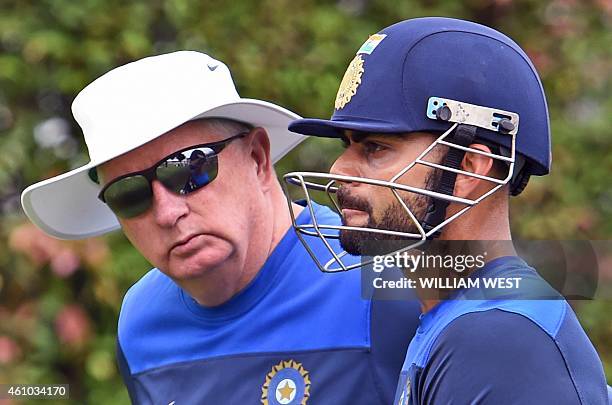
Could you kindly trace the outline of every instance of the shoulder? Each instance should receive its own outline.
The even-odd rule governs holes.
[[[158,269],[154,268],[146,274],[128,290],[123,299],[119,318],[118,329],[120,338],[123,336],[126,329],[138,321],[153,313],[152,308],[158,306],[164,301],[173,297],[178,297],[179,291],[175,283]]]
[[[468,353],[472,356],[482,357],[488,352],[495,351],[503,348],[505,354],[516,352],[537,354],[541,352],[537,344],[545,346],[555,346],[554,340],[542,327],[524,315],[497,308],[463,314],[450,322],[437,338],[432,348],[432,354],[437,350],[449,350],[454,351],[459,348],[462,353]]]
[[[303,212],[296,218],[297,224],[312,223],[313,216],[319,222],[327,224],[333,224],[340,225],[341,221],[340,217],[337,213],[327,206],[312,202],[309,204],[304,200],[295,201],[295,203],[305,208]]]
[[[332,263],[332,268],[339,266],[336,258],[341,258],[342,263],[346,265],[352,265],[360,262],[360,257],[344,254],[337,235],[338,230],[333,228],[341,224],[341,217],[329,207],[312,202],[306,206],[296,219],[296,224],[300,229],[296,232],[292,229],[288,230],[289,239],[294,242],[292,254],[295,255],[296,261],[298,257],[306,258],[310,255],[315,261],[308,259],[300,262],[300,267],[312,267],[316,269],[315,260],[321,267],[328,263]],[[339,272],[339,274],[334,276],[335,281],[338,281],[337,277],[342,277],[341,274],[346,274],[343,278],[351,278],[360,279],[353,275],[348,272]],[[305,201],[296,201],[297,204],[304,206]],[[298,236],[299,238],[302,243],[298,243]],[[305,245],[308,249],[303,249]]]
[[[326,206],[315,204],[315,214],[317,219],[326,219],[330,221],[331,222],[335,222],[339,224],[341,223],[341,220],[339,215],[327,206]]]
[[[587,366],[573,364],[573,359],[566,357],[556,338],[539,323],[520,313],[495,308],[488,310],[463,314],[450,322],[438,336],[431,349],[428,361],[424,370],[426,385],[430,387],[441,386],[436,392],[443,396],[436,399],[441,400],[447,396],[464,398],[479,397],[503,403],[528,401],[535,402],[583,403],[590,398],[600,398],[599,385],[606,387],[597,370],[598,356],[588,356],[591,365]],[[574,345],[588,351],[591,343],[586,339],[573,341]],[[576,378],[577,374],[587,374],[595,383],[591,383],[582,377]]]
[[[134,301],[144,300],[148,300],[155,294],[161,293],[173,287],[174,285],[173,281],[159,270],[156,267],[147,272],[144,276],[128,289],[124,297],[122,307],[122,313],[125,307],[132,305]]]
[[[117,340],[126,368],[135,373],[165,362],[176,348],[175,342],[179,339],[186,339],[189,330],[193,325],[193,321],[185,304],[181,289],[169,278],[157,269],[152,269],[128,290],[124,298],[119,316]]]

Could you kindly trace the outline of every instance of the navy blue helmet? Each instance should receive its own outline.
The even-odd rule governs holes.
[[[319,223],[298,224],[293,220],[298,236],[310,235],[322,238],[338,238],[341,231],[358,231],[416,240],[420,242],[438,237],[442,228],[506,184],[511,195],[521,194],[531,175],[547,175],[551,167],[551,148],[548,109],[542,85],[536,70],[526,54],[514,41],[494,29],[468,21],[446,18],[432,17],[408,20],[393,25],[370,37],[357,52],[344,75],[335,102],[335,109],[331,119],[302,119],[294,121],[288,126],[291,131],[308,135],[327,137],[342,137],[345,130],[374,134],[428,132],[439,136],[426,150],[391,179],[374,179],[325,173],[293,172],[284,176],[286,183],[300,186],[310,203],[309,190],[325,191],[339,210],[331,195],[341,187],[342,183],[359,182],[390,189],[407,216],[414,224],[414,232],[366,227],[333,226]],[[460,167],[465,152],[479,153],[505,163],[508,170],[503,179],[467,172]],[[431,189],[411,187],[396,181],[416,165],[426,165],[443,171]],[[475,177],[493,184],[493,189],[473,198],[462,198],[452,195],[457,174]],[[429,197],[428,207],[422,217],[417,218],[411,207],[403,202],[398,192],[416,193]],[[322,271],[342,271],[351,269],[342,263],[342,253],[330,251],[332,258],[325,264],[314,258]],[[443,162],[436,164],[423,158],[437,145],[443,145],[449,149]],[[446,209],[451,202],[464,205],[459,211],[447,216]],[[480,143],[489,146],[491,152],[484,152],[469,145]],[[341,265],[333,269],[334,263]]]
[[[452,123],[428,118],[424,113],[430,97],[438,97],[517,113],[521,119],[516,138],[516,152],[525,159],[520,175],[514,172],[513,181],[533,175],[544,175],[549,173],[551,165],[551,151],[548,109],[542,85],[537,72],[527,55],[515,42],[500,32],[485,26],[467,21],[447,18],[429,17],[403,21],[386,28],[374,35],[359,50],[356,57],[361,73],[353,75],[359,82],[344,90],[349,94],[339,94],[331,120],[305,119],[293,121],[288,128],[294,132],[316,136],[337,137],[346,129],[374,133],[445,132]],[[476,137],[496,145],[510,147],[510,139],[496,131],[478,128]]]

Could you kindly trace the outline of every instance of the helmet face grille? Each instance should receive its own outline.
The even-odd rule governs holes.
[[[402,251],[414,248],[428,239],[434,238],[442,228],[462,215],[472,207],[498,190],[509,182],[513,173],[515,157],[515,135],[508,135],[512,138],[510,157],[488,152],[449,142],[449,138],[460,124],[456,123],[441,135],[415,159],[406,166],[388,181],[365,178],[314,172],[293,172],[285,174],[283,184],[292,220],[292,224],[304,246],[320,270],[324,272],[349,271],[372,263],[369,260],[356,263],[354,257],[350,260],[345,251],[335,251],[327,239],[339,239],[342,231],[359,232],[373,237],[399,239],[407,241],[408,245],[402,248]],[[340,213],[341,209],[334,196],[343,183],[361,183],[390,190],[417,232],[404,232],[392,229],[378,229],[361,226],[352,226],[320,223],[316,217],[311,192],[315,191],[322,192],[327,199],[326,203]],[[423,165],[455,174],[460,174],[486,181],[494,186],[476,199],[466,199],[432,190],[404,185],[398,180],[417,165]],[[483,155],[510,164],[507,176],[503,179],[472,173],[458,168],[430,162],[424,159],[438,145]],[[424,226],[422,219],[417,218],[413,208],[405,202],[400,193],[413,193],[426,196],[432,199],[448,203],[452,202],[461,204],[464,208],[434,226]],[[289,187],[297,186],[311,214],[312,222],[298,225],[292,202],[294,196]],[[312,236],[316,237],[323,242],[329,253],[329,257],[323,258],[317,257],[309,244]],[[388,254],[399,253],[395,251]]]

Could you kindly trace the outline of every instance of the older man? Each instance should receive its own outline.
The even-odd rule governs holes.
[[[33,222],[53,236],[70,239],[100,235],[120,226],[133,245],[156,267],[131,288],[124,299],[119,321],[118,354],[121,371],[134,403],[279,404],[332,403],[389,404],[407,344],[415,329],[419,310],[415,303],[372,302],[361,298],[359,274],[349,272],[335,278],[316,271],[291,228],[291,217],[272,165],[303,138],[287,131],[287,124],[298,116],[269,102],[239,98],[226,65],[198,52],[178,52],[144,59],[116,68],[88,85],[74,100],[73,112],[84,133],[92,161],[88,165],[29,187],[23,194],[24,209]],[[317,205],[311,211],[294,204],[296,224],[309,222],[313,218],[340,223],[329,209]],[[315,240],[315,251],[324,249]]]
[[[549,121],[545,96],[537,73],[527,56],[513,40],[490,28],[471,22],[445,18],[423,18],[399,22],[372,36],[357,52],[343,79],[331,120],[306,119],[293,122],[289,129],[305,134],[341,138],[347,148],[327,173],[289,173],[286,178],[312,188],[313,180],[325,179],[325,188],[336,193],[344,224],[339,227],[341,244],[348,253],[389,252],[400,238],[407,249],[421,244],[422,253],[412,252],[417,257],[435,263],[440,254],[451,259],[446,272],[441,264],[412,266],[401,265],[420,298],[424,313],[418,330],[408,349],[394,404],[516,404],[520,403],[607,404],[606,383],[601,361],[569,305],[540,279],[535,271],[519,258],[513,248],[509,223],[509,197],[522,193],[532,175],[547,175],[551,166]],[[474,258],[468,272],[455,265],[468,254]],[[334,266],[348,269],[338,254]],[[331,226],[320,221],[312,226],[324,230]],[[438,238],[443,242],[423,244],[424,240]],[[451,255],[458,246],[463,256]],[[487,284],[500,286],[505,281],[503,288],[487,288]],[[306,226],[295,227],[300,233]]]

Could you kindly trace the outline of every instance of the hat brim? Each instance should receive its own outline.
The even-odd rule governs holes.
[[[23,191],[21,198],[23,209],[30,220],[48,234],[61,239],[81,239],[101,235],[119,228],[119,222],[108,206],[97,198],[101,187],[92,181],[88,174],[89,170],[118,156],[118,155],[105,160],[93,162],[68,172],[32,185]],[[260,100],[248,99],[241,100],[216,107],[184,122],[202,118],[227,118],[243,122],[266,129],[271,143],[271,159],[274,164],[307,137],[293,133],[287,129],[290,122],[300,118],[297,114],[274,104]],[[178,123],[177,127],[185,123]],[[126,150],[122,154],[130,151]]]
[[[349,130],[372,133],[397,133],[404,132],[407,130],[398,124],[383,121],[360,118],[354,118],[350,119],[336,120],[312,119],[298,119],[292,122],[289,126],[290,131],[306,135],[333,138],[340,138],[345,130]]]
[[[287,109],[265,101],[253,99],[243,99],[237,102],[230,103],[220,106],[198,115],[191,119],[210,118],[227,118],[247,123],[257,127],[261,127],[265,128],[269,136],[271,145],[270,155],[273,163],[277,162],[307,137],[288,130],[289,123],[302,117]]]

